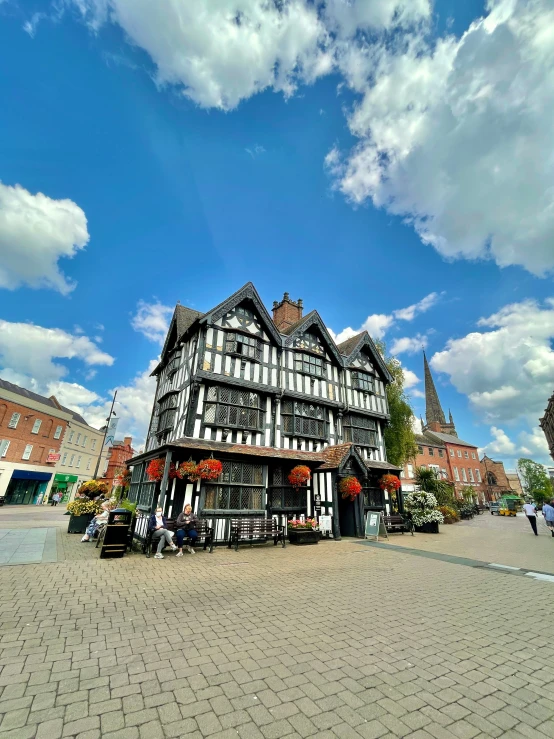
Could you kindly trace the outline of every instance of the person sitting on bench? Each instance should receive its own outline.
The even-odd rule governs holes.
[[[85,543],[91,540],[97,532],[107,524],[110,508],[110,503],[106,501],[101,505],[102,509],[101,513],[96,514],[87,527],[85,534],[81,539],[81,543]]]
[[[152,542],[158,541],[157,551],[154,558],[160,559],[163,558],[162,550],[166,544],[171,546],[172,550],[176,552],[177,548],[173,542],[173,533],[167,529],[167,519],[163,514],[162,507],[157,507],[156,512],[150,516],[148,528],[152,533]]]
[[[176,537],[179,550],[176,556],[183,556],[183,545],[185,537],[190,539],[192,545],[194,545],[198,535],[195,529],[198,519],[192,511],[191,505],[186,505],[182,513],[177,517],[176,524]],[[195,552],[193,546],[189,545],[187,549],[189,553],[194,554]]]

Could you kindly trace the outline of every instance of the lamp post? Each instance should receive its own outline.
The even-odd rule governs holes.
[[[117,393],[117,389],[114,394],[109,415],[106,421],[106,425],[101,447],[99,456],[96,465],[94,475],[92,479],[96,480],[97,478],[100,465],[105,442],[110,422],[112,415],[115,415],[113,410]]]

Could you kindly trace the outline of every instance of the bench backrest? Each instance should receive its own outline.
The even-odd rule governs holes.
[[[384,523],[394,524],[398,523],[399,524],[404,523],[404,519],[403,516],[399,515],[392,515],[388,516],[384,516]]]
[[[248,535],[270,531],[273,532],[278,532],[277,522],[274,518],[252,517],[245,518],[231,519],[231,526],[232,530],[238,530],[240,535],[248,534]]]

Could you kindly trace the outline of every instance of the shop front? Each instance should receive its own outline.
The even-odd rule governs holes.
[[[76,475],[60,474],[56,474],[52,486],[49,497],[49,501],[56,492],[63,494],[61,502],[66,503],[70,501],[74,484],[78,481],[78,477]]]
[[[5,496],[5,503],[8,505],[25,505],[40,504],[43,500],[49,482],[52,477],[52,473],[47,473],[16,469],[13,473],[7,488]]]

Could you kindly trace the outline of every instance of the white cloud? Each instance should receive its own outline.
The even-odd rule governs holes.
[[[375,43],[371,49],[351,47],[341,66],[350,86],[364,94],[349,116],[349,128],[360,142],[344,160],[334,148],[325,162],[337,181],[337,187],[355,204],[369,199],[376,205],[411,222],[421,238],[446,258],[493,259],[499,266],[520,265],[538,276],[554,269],[554,160],[551,127],[554,111],[554,9],[550,0],[489,0],[487,17],[474,21],[462,38],[446,37],[429,44],[422,32],[397,36],[395,42]]]
[[[58,261],[62,258],[71,258],[88,243],[87,221],[83,210],[69,199],[55,200],[41,193],[32,194],[19,185],[9,186],[0,183],[0,288],[14,289],[23,284],[36,288],[49,287],[67,295],[76,285],[70,282],[59,269]]]
[[[453,339],[448,342],[445,350],[434,355],[431,362],[434,369],[448,374],[451,381],[458,391],[468,395],[473,408],[481,420],[496,425],[500,422],[514,423],[523,418],[534,427],[543,413],[548,398],[551,394],[554,375],[554,298],[549,298],[541,305],[532,299],[506,306],[490,317],[481,319],[477,324],[483,331],[475,331],[459,339]]]
[[[345,328],[337,334],[332,333],[337,343],[341,343],[355,335],[365,330],[374,339],[379,339],[383,338],[388,330],[398,321],[405,321],[410,322],[419,314],[427,311],[433,307],[444,294],[433,292],[425,297],[417,303],[404,308],[395,310],[392,314],[373,314],[368,316],[360,328],[356,329],[349,327]],[[407,342],[407,339],[401,339],[397,341]]]
[[[503,429],[492,426],[490,430],[494,439],[479,452],[484,453],[488,456],[495,459],[501,458],[513,466],[516,467],[516,460],[521,457],[527,457],[544,464],[550,465],[551,463],[548,446],[545,436],[540,428],[535,428],[530,431],[522,431],[517,434],[517,442],[514,442]]]
[[[509,457],[513,458],[516,454],[516,445],[502,429],[492,426],[490,430],[494,440],[485,447],[483,451],[490,457],[498,456]]]
[[[165,339],[169,325],[169,321],[174,309],[157,302],[149,304],[142,300],[140,300],[137,306],[137,314],[131,319],[131,324],[134,330],[141,333],[150,340],[162,344]]]
[[[413,388],[416,384],[420,383],[420,380],[414,372],[404,367],[403,366],[404,380],[404,385],[405,389]],[[412,396],[416,391],[412,390]]]
[[[61,329],[53,328],[46,328],[30,323],[16,323],[0,320],[0,367],[6,370],[34,378],[41,386],[60,379],[68,374],[68,367],[56,360],[64,359],[68,360],[77,359],[89,367],[102,365],[111,366],[115,359],[99,348],[92,340],[85,336],[71,334]]]
[[[418,334],[414,337],[404,337],[395,339],[390,348],[390,352],[394,356],[402,353],[413,354],[420,352],[428,346],[428,338],[424,335]]]
[[[254,159],[259,155],[265,153],[266,151],[264,147],[260,145],[256,144],[254,146],[247,148],[245,148],[245,151]]]

